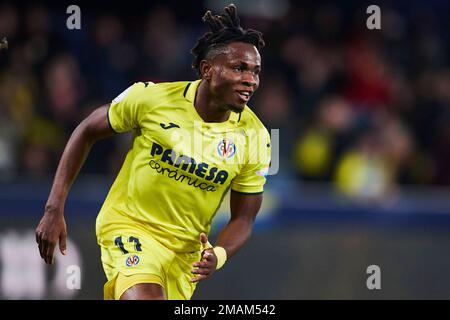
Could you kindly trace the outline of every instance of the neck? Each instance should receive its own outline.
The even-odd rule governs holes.
[[[223,122],[227,121],[230,115],[231,111],[227,108],[223,106],[223,103],[221,103],[215,99],[208,87],[208,83],[202,79],[197,90],[195,101],[194,105],[198,113],[202,119],[206,122]]]

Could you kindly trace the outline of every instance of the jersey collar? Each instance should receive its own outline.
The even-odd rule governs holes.
[[[185,89],[184,95],[187,101],[189,101],[192,105],[194,109],[195,112],[198,116],[198,114],[195,109],[194,103],[196,94],[198,87],[202,80],[203,79],[199,79],[188,83]],[[235,125],[240,122],[241,115],[235,112],[231,112],[230,116],[228,120],[222,123],[215,123],[218,124],[225,124],[229,123]],[[197,117],[201,118],[200,116]]]
[[[191,103],[194,104],[195,98],[196,93],[199,85],[201,81],[201,79],[194,81],[188,83],[186,89],[185,88],[185,93],[184,95],[186,99],[187,100]]]

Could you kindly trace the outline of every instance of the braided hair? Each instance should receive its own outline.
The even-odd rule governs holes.
[[[224,8],[224,12],[219,15],[213,15],[210,10],[206,12],[202,19],[208,26],[211,31],[206,33],[200,38],[195,46],[191,51],[194,57],[192,67],[201,77],[200,70],[200,62],[204,59],[223,52],[223,51],[228,44],[232,42],[245,42],[253,45],[259,50],[264,47],[265,44],[261,32],[251,29],[244,30],[240,25],[240,20],[237,14],[237,10],[235,4],[230,4]]]

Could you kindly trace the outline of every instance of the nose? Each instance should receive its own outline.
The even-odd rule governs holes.
[[[256,87],[258,83],[258,82],[255,76],[252,72],[247,72],[249,73],[244,73],[243,76],[242,81],[245,86],[252,87]]]

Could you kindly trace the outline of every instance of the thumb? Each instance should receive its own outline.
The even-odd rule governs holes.
[[[206,244],[208,241],[206,234],[202,232],[200,235],[200,241],[202,244]]]
[[[67,253],[67,249],[66,245],[67,235],[66,233],[62,233],[60,236],[59,240],[59,244],[60,250],[63,255],[66,255]]]

